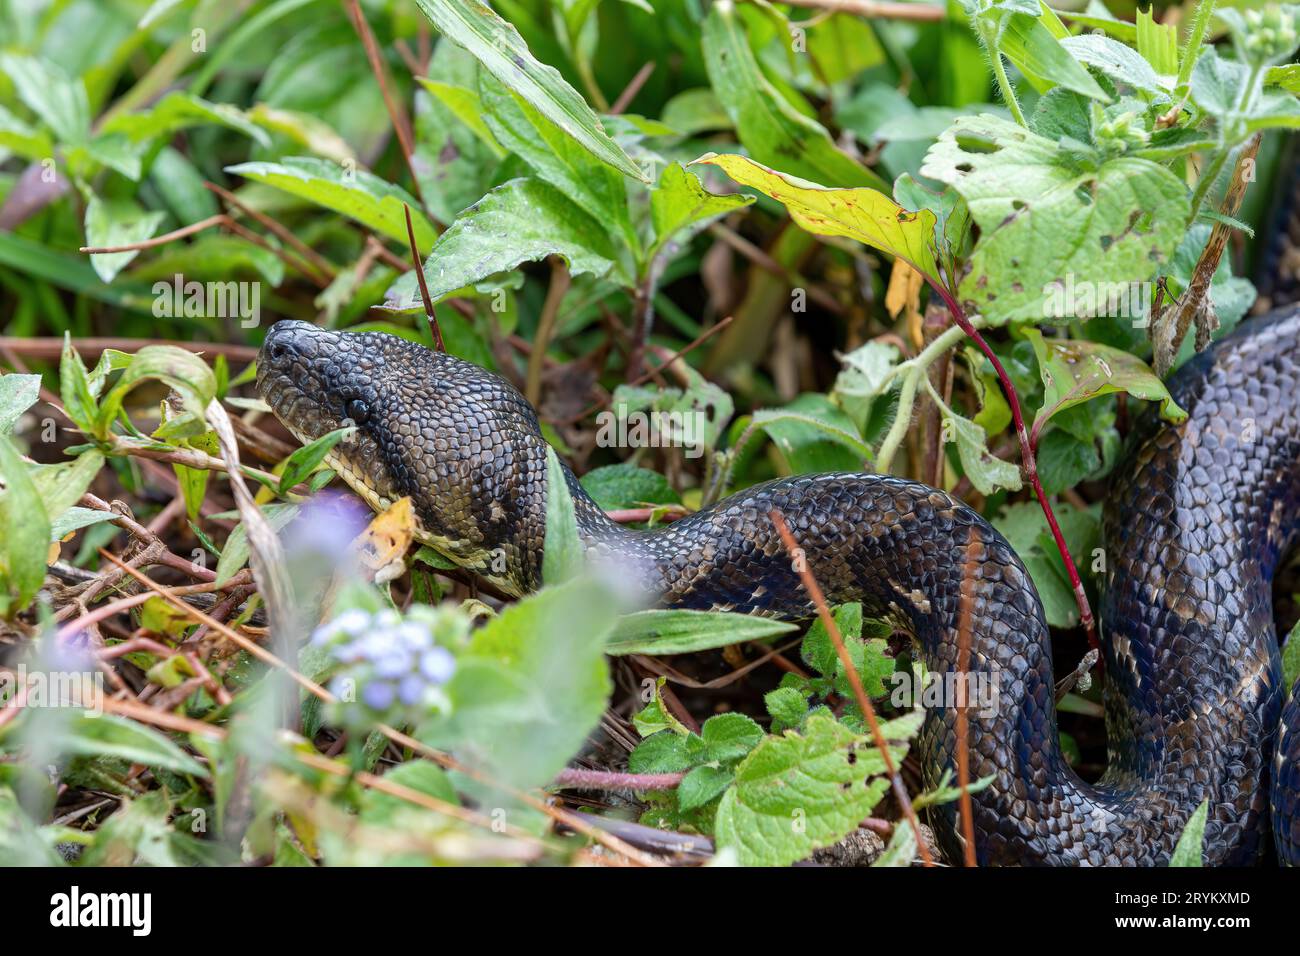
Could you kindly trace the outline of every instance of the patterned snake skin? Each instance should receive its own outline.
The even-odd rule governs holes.
[[[1176,428],[1147,415],[1136,430],[1105,510],[1107,575],[1103,613],[1110,767],[1100,783],[1086,784],[1066,765],[1058,740],[1051,645],[1043,610],[1028,572],[1005,539],[981,516],[944,492],[900,478],[849,473],[796,476],[755,485],[712,507],[651,532],[637,532],[612,523],[565,470],[587,549],[623,565],[659,605],[807,619],[813,611],[768,516],[774,507],[784,514],[830,601],[861,601],[869,614],[889,617],[913,634],[930,671],[955,671],[958,622],[970,620],[971,672],[996,690],[991,706],[968,709],[972,775],[995,779],[974,797],[977,859],[984,864],[1158,864],[1167,860],[1187,820],[1204,799],[1211,803],[1203,850],[1208,864],[1256,862],[1267,849],[1271,822],[1280,859],[1300,863],[1300,704],[1295,697],[1280,717],[1284,695],[1269,591],[1273,573],[1300,524],[1300,311],[1253,321],[1186,365],[1169,384],[1190,419]],[[311,440],[350,419],[359,429],[327,459],[375,508],[407,494],[413,499],[424,541],[515,595],[539,586],[546,496],[546,450],[533,409],[509,383],[480,368],[389,335],[330,332],[302,322],[279,322],[269,332],[259,358],[258,392],[299,439]],[[919,753],[929,785],[955,763],[954,711],[932,707],[919,737]],[[935,820],[946,854],[957,860],[962,847],[953,803]]]

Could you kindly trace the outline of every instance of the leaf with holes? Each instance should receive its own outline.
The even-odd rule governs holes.
[[[928,152],[921,173],[952,185],[963,197],[982,233],[971,257],[971,269],[958,290],[968,313],[981,315],[994,324],[1018,320],[1040,320],[1051,314],[1074,312],[1071,290],[1147,281],[1175,249],[1184,232],[1190,210],[1187,186],[1168,170],[1147,160],[1122,155],[1093,168],[1080,165],[1054,142],[995,116],[959,117]]]

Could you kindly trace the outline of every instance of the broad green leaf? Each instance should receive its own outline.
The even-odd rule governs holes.
[[[1204,831],[1208,817],[1209,801],[1207,797],[1198,807],[1187,822],[1169,861],[1169,867],[1203,867],[1203,849]]]
[[[680,811],[686,812],[703,806],[721,794],[734,780],[733,772],[726,768],[704,765],[695,768],[688,772],[678,785],[677,791],[678,807]]]
[[[0,70],[12,83],[19,98],[55,135],[63,144],[76,144],[85,140],[90,130],[90,109],[84,83],[81,79],[71,77],[60,67],[50,61],[9,53],[0,54]]]
[[[883,759],[869,738],[856,735],[828,714],[816,712],[807,719],[803,734],[792,732],[766,738],[735,768],[735,781],[724,793],[716,815],[715,832],[718,847],[734,849],[742,866],[787,866],[809,856],[813,850],[836,843],[867,817],[888,789],[888,779],[878,776],[884,769]],[[907,750],[906,744],[890,745],[892,760],[900,763]],[[881,727],[887,736],[898,728],[887,723]]]
[[[460,86],[423,77],[416,77],[422,86],[452,112],[455,117],[473,132],[486,147],[498,158],[505,158],[506,152],[485,121],[483,113],[484,108],[479,91]]]
[[[1149,63],[1131,47],[1112,38],[1096,34],[1085,34],[1064,39],[1061,43],[1076,59],[1101,71],[1112,79],[1145,93],[1160,93],[1163,89],[1159,76]]]
[[[577,753],[604,710],[611,687],[603,648],[616,616],[614,596],[597,582],[582,577],[546,588],[508,608],[475,633],[468,648],[458,657],[456,673],[446,688],[452,707],[424,723],[416,734],[430,746],[453,750],[458,759],[483,770],[501,784],[524,788],[546,784]]]
[[[625,463],[597,467],[584,474],[579,482],[600,508],[607,511],[648,505],[671,504],[680,503],[680,498],[664,476],[657,472]]]
[[[49,136],[42,130],[20,119],[0,104],[0,148],[8,150],[30,161],[37,162],[53,156],[54,146]]]
[[[773,720],[772,733],[779,733],[786,729],[797,729],[807,717],[809,710],[807,699],[803,693],[793,687],[786,686],[778,688],[764,695],[764,705]]]
[[[1002,13],[998,47],[1026,76],[1039,80],[1034,84],[1042,93],[1056,85],[1094,99],[1109,102],[1111,98],[1105,93],[1085,67],[1070,55],[1037,14],[1012,11]]]
[[[479,91],[484,112],[483,118],[497,140],[506,150],[527,162],[539,177],[575,203],[606,229],[635,248],[639,243],[629,217],[624,177],[617,170],[598,160],[549,119],[489,73],[480,72]]]
[[[684,136],[731,128],[731,120],[716,94],[709,87],[686,90],[676,95],[664,106],[661,116],[661,121]]]
[[[651,194],[651,216],[655,233],[655,241],[650,253],[651,257],[670,240],[686,241],[714,220],[753,202],[753,198],[742,194],[718,195],[708,192],[693,173],[686,171],[679,163],[670,163],[664,170],[656,187]]]
[[[18,418],[38,400],[41,384],[41,375],[10,373],[0,375],[0,434],[12,432]]]
[[[1266,78],[1268,84],[1280,87],[1284,90],[1293,94],[1300,94],[1300,64],[1292,63],[1270,68],[1267,73]]]
[[[706,720],[701,728],[700,735],[704,743],[704,756],[706,760],[724,763],[734,762],[744,758],[765,737],[762,728],[752,719],[742,714],[733,712],[715,715]]]
[[[1055,413],[1102,395],[1123,392],[1145,400],[1161,402],[1161,414],[1167,421],[1182,422],[1188,415],[1173,400],[1164,384],[1145,362],[1126,351],[1091,341],[1046,339],[1038,329],[1026,328],[1023,333],[1033,346],[1044,387],[1044,402],[1035,419],[1033,429],[1036,434]]]
[[[616,261],[617,254],[605,229],[563,194],[538,178],[519,178],[497,187],[463,212],[438,239],[423,267],[431,296],[436,302],[449,294],[515,268],[525,262],[541,260],[552,254],[564,257],[573,276],[585,274],[599,278],[608,275],[626,285],[631,281]],[[413,272],[396,282],[387,297],[386,307],[398,309],[417,307],[420,302]]]
[[[798,225],[815,234],[847,237],[866,244],[906,261],[923,275],[938,281],[939,275],[934,256],[933,246],[936,217],[927,208],[914,213],[905,209],[884,193],[868,188],[830,188],[770,169],[744,157],[732,154],[720,155],[709,153],[694,162],[718,165],[739,183],[758,190],[782,203]]]
[[[1178,245],[1190,211],[1187,186],[1165,168],[1146,160],[1121,155],[1095,168],[1076,168],[1058,144],[992,115],[959,118],[929,151],[921,173],[952,185],[963,196],[982,234],[970,258],[971,268],[958,289],[968,311],[996,323],[1017,320],[1044,320],[1054,295],[1070,286],[1145,282]]]
[[[167,420],[153,435],[159,439],[182,438],[205,431],[204,412],[216,393],[216,380],[211,369],[202,358],[183,348],[167,345],[150,345],[142,348],[132,356],[115,384],[100,403],[93,433],[100,438],[106,436],[128,392],[146,380],[158,380],[171,387],[181,398],[181,412]]]
[[[400,764],[384,774],[384,779],[390,783],[400,785],[454,805],[459,805],[460,801],[446,771],[429,760],[415,759]],[[391,794],[367,788],[362,799],[361,818],[364,822],[375,824],[387,824],[405,812],[415,809],[411,803]]]
[[[1044,608],[1045,616],[1051,626],[1061,628],[1077,626],[1079,619],[1078,607],[1057,547],[1048,527],[1043,511],[1037,502],[1031,501],[1009,505],[993,519],[992,523],[1006,538],[1029,572]],[[1081,511],[1066,503],[1058,503],[1053,510],[1077,568],[1086,573],[1094,561],[1094,548],[1100,546],[1100,525],[1098,517],[1090,511]]]
[[[43,583],[50,535],[50,523],[39,494],[26,466],[7,437],[0,435],[0,474],[6,487],[0,497],[0,618],[7,618],[28,606]]]
[[[542,579],[545,584],[557,584],[578,575],[584,564],[584,550],[578,531],[572,496],[567,480],[568,474],[561,464],[554,450],[547,445],[547,494],[545,535],[542,566]]]
[[[366,171],[314,157],[287,157],[279,162],[249,162],[226,168],[226,172],[266,184],[346,216],[405,246],[408,242],[403,205],[409,206],[417,245],[422,251],[432,245],[438,235],[421,210],[419,203],[404,190]]]
[[[649,182],[644,173],[605,132],[598,118],[578,92],[565,81],[558,71],[534,58],[516,28],[501,18],[487,6],[474,0],[417,0],[417,4],[442,35],[470,53],[491,73],[598,159],[634,179]]]
[[[1022,481],[1019,467],[994,456],[987,447],[987,436],[984,429],[970,420],[955,413],[950,413],[943,421],[944,434],[955,440],[964,472],[981,494],[989,495],[999,488],[1014,491],[1021,487]]]
[[[356,156],[351,146],[332,126],[314,115],[300,111],[277,108],[264,103],[257,103],[245,113],[247,119],[261,128],[282,134],[322,158],[339,163],[356,162]]]
[[[9,867],[28,866],[55,867],[66,863],[45,835],[49,832],[38,826],[20,803],[9,786],[0,786],[0,857]]]
[[[145,210],[133,201],[124,199],[104,200],[93,194],[87,203],[85,214],[85,228],[86,244],[91,247],[113,247],[137,243],[152,237],[166,216],[165,212]],[[138,250],[123,252],[91,255],[91,262],[96,272],[105,283],[111,282],[118,273],[139,254]]]
[[[730,118],[744,147],[758,162],[780,167],[791,175],[813,181],[848,187],[865,186],[888,192],[888,185],[870,170],[837,148],[822,124],[795,109],[760,70],[732,0],[716,0],[703,24],[703,51],[711,85]]]
[[[674,609],[642,611],[622,616],[612,634],[605,653],[615,656],[634,654],[664,655],[695,652],[753,640],[758,640],[797,630],[792,623],[743,614]]]
[[[753,414],[751,422],[765,432],[784,456],[793,471],[838,470],[832,467],[822,468],[820,455],[826,448],[826,440],[846,450],[847,454],[839,453],[835,460],[850,470],[860,468],[874,457],[869,445],[860,438],[849,415],[833,405],[823,395],[807,394],[785,409],[760,409]]]
[[[280,480],[279,488],[281,495],[286,493],[316,469],[339,441],[355,432],[355,426],[347,426],[330,431],[304,446],[297,449],[287,458]]]

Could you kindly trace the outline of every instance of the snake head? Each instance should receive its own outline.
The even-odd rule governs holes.
[[[382,509],[404,495],[413,499],[421,539],[452,560],[475,571],[492,564],[509,566],[511,576],[526,578],[527,550],[540,551],[545,499],[546,447],[533,409],[514,387],[492,372],[393,335],[375,332],[353,333],[326,330],[302,321],[279,321],[268,332],[258,356],[257,391],[296,438],[307,443],[337,428],[352,425],[357,430],[334,446],[326,460],[373,508]]]

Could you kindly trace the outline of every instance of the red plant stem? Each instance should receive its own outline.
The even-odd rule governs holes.
[[[645,791],[669,789],[678,785],[686,774],[681,773],[635,774],[577,768],[566,768],[556,776],[553,785],[565,789],[612,790],[624,790]]]
[[[1053,511],[1041,484],[1037,471],[1034,447],[1024,423],[1018,396],[1001,362],[978,331],[969,321],[951,293],[939,282],[927,275],[927,280],[944,301],[955,322],[977,345],[992,364],[1007,399],[1021,448],[1022,470],[1033,488],[1058,548],[1071,583],[1090,647],[1099,648],[1093,614],[1080,577]]]

